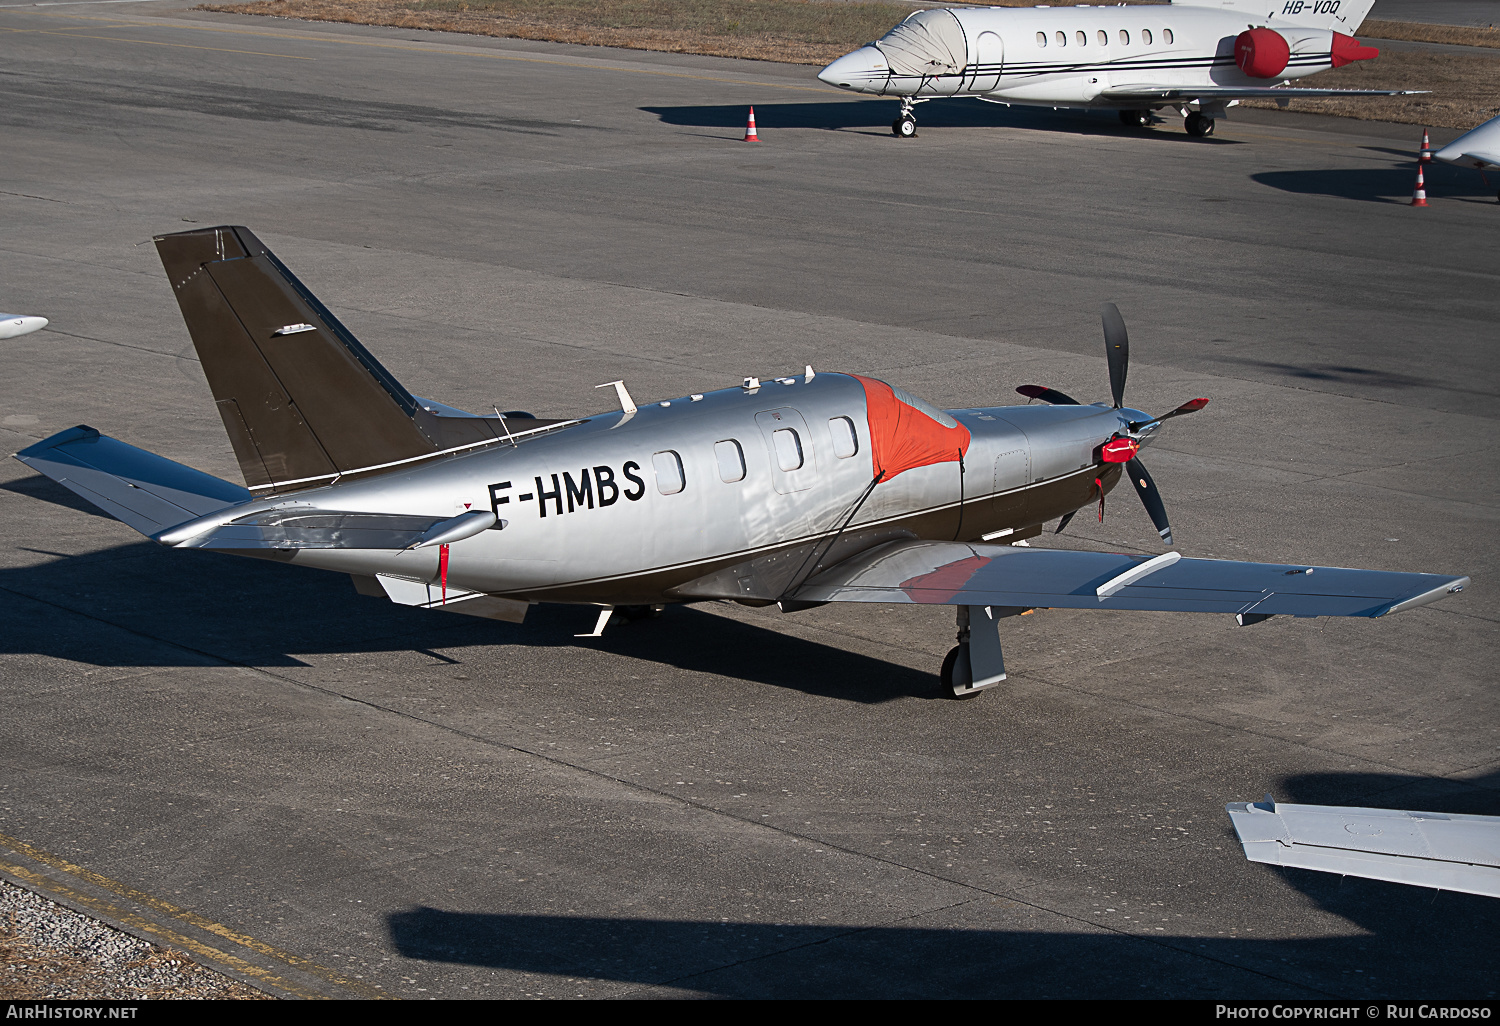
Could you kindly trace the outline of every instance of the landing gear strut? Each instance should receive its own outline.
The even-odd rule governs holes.
[[[1136,128],[1149,128],[1152,122],[1150,110],[1119,110],[1118,116],[1121,123],[1127,127]]]
[[[957,644],[945,657],[940,674],[943,696],[959,699],[971,698],[987,688],[1003,682],[1006,678],[998,632],[998,618],[1013,610],[962,605],[957,607]]]
[[[1214,119],[1205,116],[1198,112],[1194,111],[1187,114],[1185,120],[1185,129],[1190,136],[1202,138],[1213,135],[1214,129]]]
[[[912,98],[904,97],[901,101],[901,107],[898,116],[892,123],[892,133],[899,138],[914,138],[916,134],[916,123],[913,112],[915,102]]]

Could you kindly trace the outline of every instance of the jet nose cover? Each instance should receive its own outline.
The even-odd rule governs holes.
[[[889,76],[888,63],[883,53],[873,46],[865,46],[836,60],[820,71],[817,77],[827,84],[856,91],[864,91],[867,87],[884,82]]]

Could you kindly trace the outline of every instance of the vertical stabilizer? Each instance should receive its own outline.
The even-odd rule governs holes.
[[[278,487],[436,452],[439,447],[417,426],[418,402],[246,227],[223,226],[157,237],[155,241],[247,483],[253,488]]]
[[[1351,35],[1356,33],[1374,4],[1374,0],[1273,0],[1189,0],[1177,5],[1221,9],[1239,12],[1256,24],[1271,22],[1331,30]]]

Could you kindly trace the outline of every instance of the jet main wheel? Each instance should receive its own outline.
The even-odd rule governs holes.
[[[1119,110],[1118,114],[1120,122],[1127,127],[1138,128],[1150,127],[1151,121],[1150,112],[1143,110]]]
[[[624,616],[627,621],[632,622],[649,619],[653,619],[660,616],[662,612],[661,607],[650,605],[627,605],[618,607],[616,611]]]
[[[941,685],[939,693],[942,697],[957,700],[963,700],[972,699],[983,692],[973,691],[961,694],[955,693],[954,686],[954,677],[964,645],[956,645],[947,654],[943,662],[940,672]],[[963,659],[963,672],[968,672],[968,658]]]
[[[892,122],[892,134],[899,138],[912,138],[916,136],[916,123],[914,118],[908,114],[903,114]]]
[[[1185,119],[1185,129],[1189,135],[1200,138],[1211,136],[1214,131],[1214,119],[1206,117],[1199,112],[1190,112]]]

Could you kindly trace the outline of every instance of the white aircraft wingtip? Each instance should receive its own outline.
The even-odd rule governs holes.
[[[5,339],[21,336],[42,329],[50,323],[46,317],[6,314],[0,314],[0,339]]]

